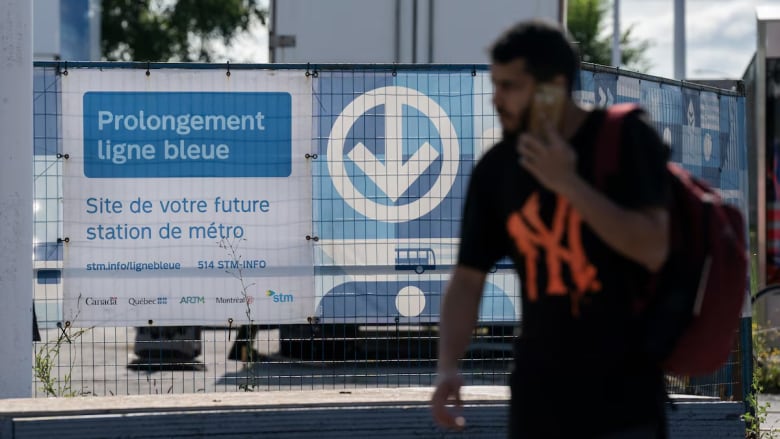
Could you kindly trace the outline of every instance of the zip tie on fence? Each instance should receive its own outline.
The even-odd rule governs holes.
[[[66,238],[57,238],[57,243],[61,243],[66,242],[64,243],[69,243],[70,240],[69,237],[64,237]]]
[[[67,61],[64,61],[64,69],[60,71],[59,68],[59,62],[58,65],[58,73],[63,76],[67,76],[68,74]]]
[[[397,76],[397,67],[395,62],[394,61],[393,66],[391,73],[392,76],[395,77]]]
[[[68,159],[70,158],[70,155],[66,153],[65,154],[59,153],[57,153],[56,157],[59,159],[63,158],[67,160]]]
[[[312,154],[306,153],[305,156],[306,159],[312,159],[316,160],[318,158],[318,154]]]
[[[148,78],[149,77],[151,73],[150,72],[150,63],[151,62],[147,61],[146,70],[145,74]]]
[[[474,66],[476,65],[472,66],[471,76],[474,77],[475,77],[477,73],[476,66]]]
[[[315,316],[308,316],[307,319],[310,329],[310,341],[313,342],[316,335],[315,325],[319,323],[319,318]]]
[[[319,237],[317,236],[306,235],[305,238],[307,241],[312,240],[316,242],[319,241]]]
[[[229,59],[226,63],[227,65],[227,67],[226,76],[229,77],[231,76],[230,65]]]
[[[71,326],[71,322],[70,321],[66,321],[64,327],[63,326],[62,322],[57,322],[57,326],[68,343],[71,344],[71,340],[65,330],[65,328],[69,328]]]
[[[318,77],[318,72],[316,68],[316,66],[312,71],[311,66],[311,64],[307,62],[305,76],[308,77],[310,76],[316,78]]]
[[[228,319],[229,326],[228,331],[228,341],[231,341],[231,334],[233,322],[234,321],[232,317]]]

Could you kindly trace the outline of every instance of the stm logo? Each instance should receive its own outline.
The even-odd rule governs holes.
[[[272,298],[273,302],[278,303],[290,303],[294,302],[294,296],[291,294],[284,294],[278,293],[272,290],[266,290],[266,296]]]
[[[180,304],[205,304],[205,297],[203,296],[185,296],[187,297],[182,297],[180,301]]]

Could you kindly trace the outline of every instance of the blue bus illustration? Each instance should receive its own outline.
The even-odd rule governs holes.
[[[430,248],[395,248],[395,270],[414,270],[417,274],[421,274],[427,270],[436,270],[436,260],[434,250]]]
[[[515,269],[514,261],[508,256],[501,259],[490,269],[490,273],[494,273],[499,270],[508,269]]]

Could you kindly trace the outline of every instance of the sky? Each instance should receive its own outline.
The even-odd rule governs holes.
[[[755,51],[756,45],[756,6],[767,4],[780,4],[780,0],[686,0],[686,72],[687,78],[741,78]],[[673,77],[674,70],[673,51],[673,0],[621,0],[621,29],[633,24],[636,37],[652,41],[653,45],[647,52],[647,57],[652,65],[649,74],[666,77]]]
[[[687,78],[692,79],[741,78],[755,51],[756,43],[756,6],[766,4],[780,4],[780,0],[686,0]],[[620,0],[621,29],[634,25],[633,36],[650,41],[651,45],[646,54],[651,66],[647,73],[653,75],[672,78],[674,73],[673,56],[673,6],[674,0]],[[268,36],[266,28],[256,23],[251,33],[240,36],[231,47],[225,49],[224,57],[236,62],[268,62]],[[607,33],[611,30],[611,17],[607,24]]]

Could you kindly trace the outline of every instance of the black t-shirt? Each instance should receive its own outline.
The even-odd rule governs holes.
[[[535,178],[520,166],[514,142],[502,141],[487,152],[474,169],[470,182],[463,218],[458,263],[487,272],[502,256],[511,255],[521,281],[522,293],[521,333],[516,345],[515,372],[512,379],[513,395],[520,395],[518,404],[529,423],[542,423],[550,411],[564,419],[582,418],[579,428],[600,430],[604,421],[593,421],[600,416],[609,417],[609,429],[657,420],[662,416],[663,376],[660,369],[644,360],[639,351],[638,325],[632,313],[633,305],[649,275],[640,265],[618,254],[597,237],[566,200],[541,186]],[[602,190],[614,203],[629,209],[663,206],[668,196],[668,179],[665,169],[667,150],[655,131],[637,112],[625,119],[622,128],[618,173],[608,177]],[[578,154],[578,173],[594,186],[595,143],[605,118],[604,110],[592,111],[569,142]],[[563,400],[573,413],[560,413]]]

